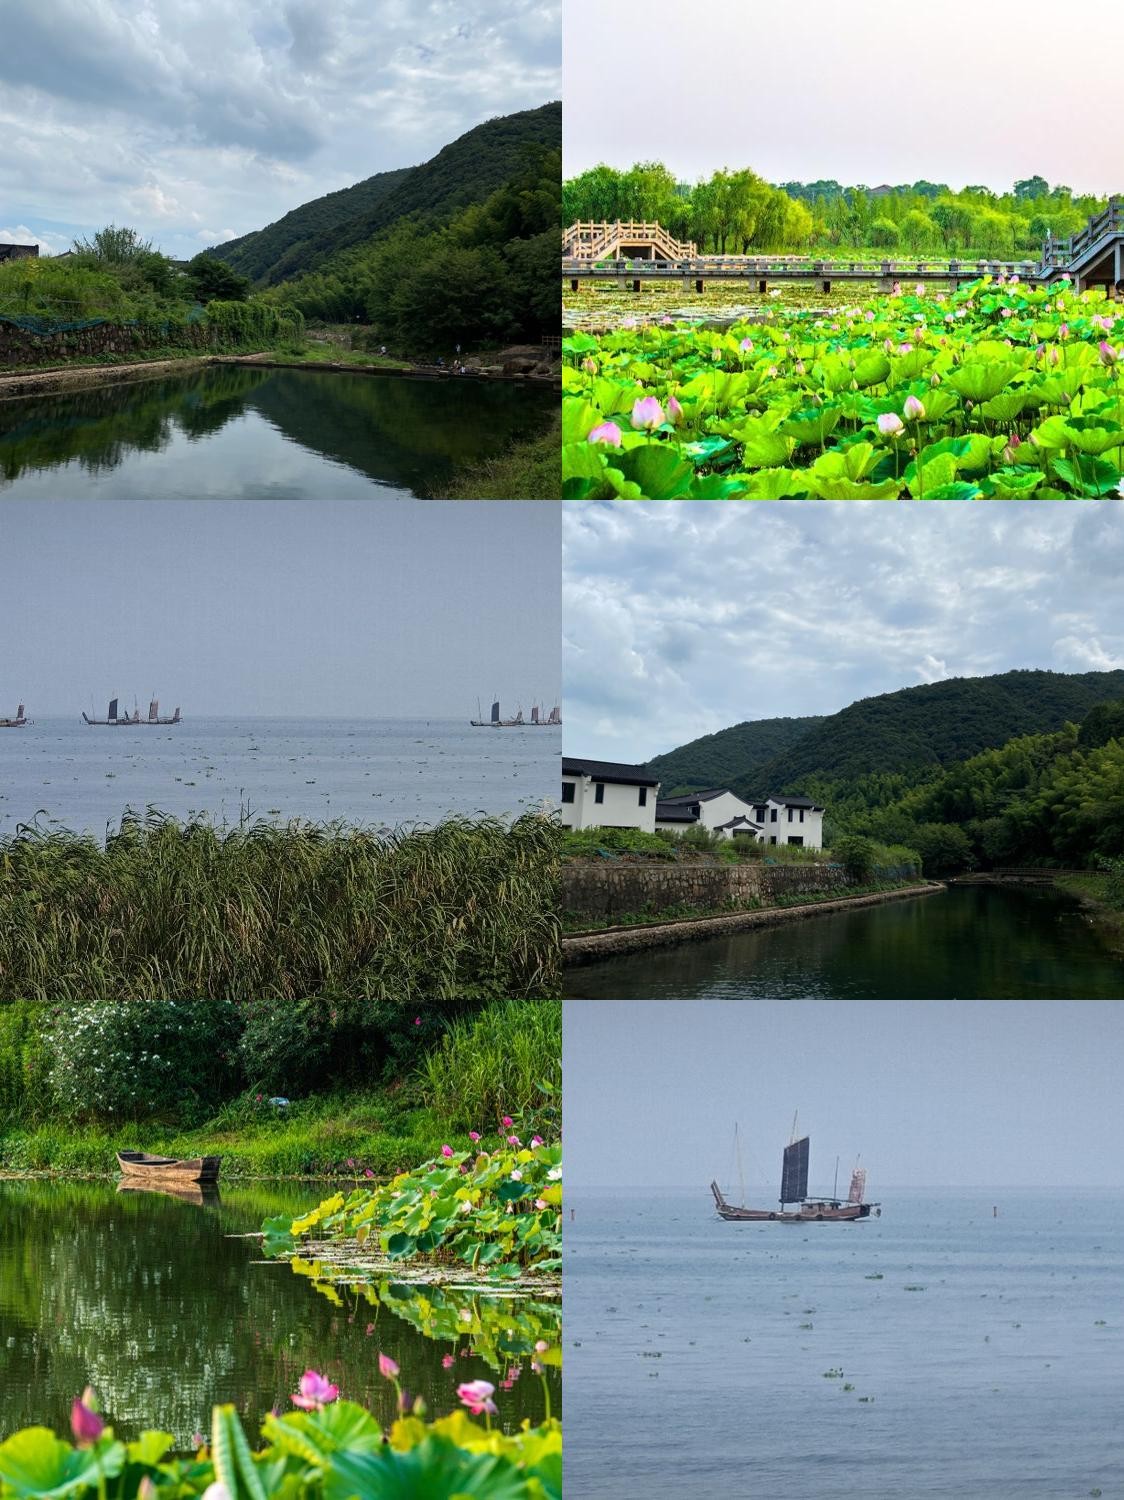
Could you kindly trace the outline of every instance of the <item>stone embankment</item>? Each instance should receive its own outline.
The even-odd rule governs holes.
[[[600,921],[623,914],[685,906],[722,910],[757,902],[772,903],[783,897],[835,890],[855,884],[838,865],[809,863],[790,864],[647,861],[568,860],[562,868],[562,910],[569,915]]]
[[[945,891],[943,883],[926,883],[877,892],[747,911],[732,912],[680,920],[657,921],[568,935],[562,941],[564,961],[571,966],[644,950],[822,915],[840,912]]]

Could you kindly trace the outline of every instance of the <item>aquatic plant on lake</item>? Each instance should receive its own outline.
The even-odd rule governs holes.
[[[936,499],[1104,497],[1120,495],[1124,461],[1124,311],[1097,291],[1027,286],[1016,280],[986,278],[947,296],[919,285],[836,314],[781,312],[767,323],[708,330],[664,320],[650,326],[622,326],[604,335],[576,332],[564,342],[563,495],[567,498],[899,498]]]
[[[398,1366],[380,1356],[380,1371],[398,1388],[400,1416],[386,1429],[360,1404],[341,1398],[339,1388],[318,1371],[306,1371],[291,1399],[297,1410],[265,1417],[260,1450],[252,1451],[234,1405],[215,1406],[209,1444],[201,1439],[193,1457],[175,1457],[170,1434],[148,1430],[132,1443],[118,1442],[89,1389],[72,1404],[72,1444],[41,1425],[21,1430],[0,1443],[0,1497],[113,1496],[154,1500],[158,1497],[206,1496],[210,1500],[266,1500],[267,1496],[298,1496],[343,1500],[350,1496],[471,1495],[482,1500],[561,1500],[561,1423],[551,1419],[509,1434],[492,1427],[495,1387],[487,1381],[464,1382],[457,1392],[464,1409],[434,1421],[427,1420],[423,1402],[411,1401],[398,1383]],[[469,1413],[485,1416],[484,1425],[470,1420]]]
[[[437,825],[382,833],[335,824],[217,828],[204,820],[184,823],[152,813],[146,818],[125,817],[103,846],[93,838],[26,827],[0,845],[0,999],[85,1000],[135,998],[254,1000],[328,995],[401,1001],[540,996],[557,992],[558,934],[556,883],[560,829],[548,818],[528,813],[513,821],[453,817]]]
[[[480,1132],[471,1132],[468,1151],[444,1143],[440,1156],[383,1184],[355,1188],[348,1196],[338,1192],[298,1219],[272,1218],[262,1226],[267,1254],[289,1254],[315,1231],[317,1239],[353,1241],[352,1269],[363,1270],[364,1252],[372,1264],[429,1255],[447,1262],[459,1261],[498,1280],[516,1280],[526,1268],[542,1273],[558,1271],[561,1264],[562,1165],[560,1143],[548,1144],[535,1134],[524,1146],[511,1116],[505,1116],[490,1148]]]

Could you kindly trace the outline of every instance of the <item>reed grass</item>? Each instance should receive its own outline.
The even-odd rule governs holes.
[[[180,822],[151,810],[144,817],[126,816],[102,846],[96,839],[26,825],[0,846],[0,997],[57,1001],[161,996],[168,999],[344,996],[414,1000],[549,996],[559,991],[557,868],[560,831],[550,819],[527,813],[513,822],[455,817],[433,826],[379,833],[336,823],[216,827],[207,821]]]
[[[561,1085],[562,1018],[560,1001],[546,1001],[532,1005],[515,1000],[494,1003],[476,1016],[458,1019],[449,1027],[439,1045],[422,1059],[417,1074],[425,1104],[455,1129],[487,1131],[503,1115],[532,1117],[547,1104],[540,1085],[545,1082],[557,1095]]]

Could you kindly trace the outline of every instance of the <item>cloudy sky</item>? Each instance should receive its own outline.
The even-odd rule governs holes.
[[[708,12],[673,0],[644,0],[640,8],[598,0],[565,0],[565,172],[572,176],[603,160],[621,168],[639,160],[662,159],[685,181],[724,167],[750,166],[770,181],[830,179],[871,185],[928,180],[1009,190],[1015,180],[1038,173],[1080,191],[1124,191],[1124,163],[1119,148],[1119,0],[1084,0],[1073,30],[1053,0],[1028,0],[990,27],[974,0],[947,0],[933,9],[890,7],[885,0],[803,0],[797,18],[787,5],[729,4]],[[611,104],[606,95],[606,67],[612,67]]]
[[[2,502],[2,553],[11,586],[0,593],[0,715],[22,697],[36,715],[74,714],[111,692],[145,693],[162,683],[165,697],[200,715],[310,715],[332,717],[463,717],[495,691],[506,710],[556,699],[559,687],[559,598],[543,560],[559,556],[559,506],[515,502],[241,501],[12,501]],[[511,581],[538,578],[533,604]]]
[[[792,1059],[799,1058],[801,1132],[811,1134],[811,1191],[829,1191],[836,1151],[848,1165],[860,1151],[871,1172],[871,1198],[879,1199],[887,1186],[1124,1186],[1119,1154],[1090,1152],[1090,1138],[1120,1139],[1124,1115],[1117,1065],[1124,1038],[1124,1004],[1114,1001],[641,1001],[567,1001],[563,1027],[568,1186],[695,1186],[705,1209],[710,1178],[731,1181],[733,1123],[743,1131],[746,1183],[774,1192],[781,1147],[787,1142],[794,1104]],[[855,1088],[855,1078],[877,1079],[877,1088]],[[674,1126],[669,1129],[668,1100],[675,1099]]]
[[[383,171],[426,161],[451,140],[491,116],[532,108],[560,96],[562,0],[149,0],[1,0],[0,19],[0,240],[38,241],[46,252],[64,251],[75,237],[113,222],[133,226],[167,253],[182,257],[269,223],[305,201]]]
[[[874,501],[831,504],[708,502],[570,502],[564,507],[563,650],[566,754],[637,762],[746,719],[831,713],[862,697],[949,677],[985,675],[1023,667],[1075,672],[1124,668],[1124,607],[1118,585],[1124,570],[1124,508],[1107,503],[1063,505],[1017,503],[906,505]]]

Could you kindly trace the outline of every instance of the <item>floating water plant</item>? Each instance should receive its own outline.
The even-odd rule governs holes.
[[[921,287],[833,314],[781,310],[765,324],[736,322],[726,329],[706,329],[672,320],[602,333],[575,332],[564,342],[563,495],[567,498],[819,498],[1014,499],[1118,496],[1124,467],[1124,314],[1100,293],[986,278],[947,296]]]

